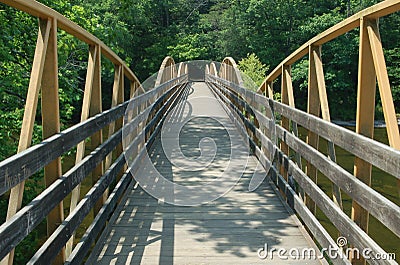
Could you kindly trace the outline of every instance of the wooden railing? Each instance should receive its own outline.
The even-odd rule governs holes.
[[[92,187],[65,220],[58,224],[55,230],[28,263],[31,264],[43,264],[53,260],[64,247],[69,239],[88,214],[103,197],[104,201],[96,212],[96,216],[79,243],[73,248],[72,253],[62,262],[72,263],[81,262],[89,251],[92,244],[105,226],[119,199],[132,179],[132,175],[136,170],[143,155],[158,133],[162,121],[166,113],[176,101],[187,81],[187,75],[185,74],[180,77],[172,79],[145,93],[105,111],[45,140],[40,144],[33,146],[22,152],[5,160],[0,163],[0,180],[2,184],[7,182],[6,177],[18,177],[23,180],[28,178],[72,148],[95,133],[100,131],[108,126],[110,131],[111,124],[124,117],[130,117],[124,128],[120,128],[109,136],[107,140],[86,156],[71,169],[61,176],[30,203],[17,212],[15,216],[0,226],[0,258],[3,258],[37,226],[41,223],[46,216],[91,173],[102,163],[110,163],[107,169],[96,181]],[[115,160],[107,160],[112,152],[121,146],[122,140],[129,138],[129,153],[136,155],[134,162],[127,169],[124,154],[119,152]],[[112,182],[116,182],[116,186],[109,195],[103,196]],[[3,195],[10,187],[1,184],[0,191]],[[127,106],[135,107],[127,110]],[[124,171],[122,176],[118,173]]]
[[[322,59],[322,45],[356,28],[360,29],[359,58],[356,126],[356,132],[373,139],[375,106],[376,80],[378,84],[390,147],[400,150],[400,141],[399,128],[397,119],[381,41],[379,31],[378,22],[379,18],[400,10],[400,0],[387,0],[361,11],[313,38],[299,48],[279,64],[266,78],[257,92],[266,94],[269,98],[273,98],[273,84],[279,76],[281,80],[281,89],[282,103],[295,107],[295,101],[293,91],[291,75],[291,66],[300,59],[308,54],[309,63],[308,80],[308,97],[307,112],[313,115],[318,116],[329,122],[331,118],[325,83]],[[362,159],[357,154],[354,164],[354,175],[365,183],[370,186],[372,168],[371,163]],[[354,201],[352,208],[353,219],[363,230],[368,231],[369,220],[367,211]],[[307,143],[318,149],[318,135],[309,130]],[[317,177],[317,170],[312,164],[307,163],[307,173],[315,182]],[[334,186],[334,201],[341,206],[341,196],[339,190]],[[328,141],[330,158],[334,161],[336,160],[334,149],[332,142]],[[282,122],[284,129],[289,130],[289,121],[285,117]],[[282,146],[285,154],[289,155],[289,150],[284,142]],[[297,125],[292,121],[294,133],[297,134]],[[400,195],[400,179],[397,183]],[[313,203],[310,201],[311,208]]]
[[[276,133],[277,138],[315,167],[344,192],[376,218],[396,235],[400,237],[400,207],[366,184],[352,175],[324,154],[302,140],[279,124],[275,125],[276,115],[287,118],[319,136],[330,140],[337,145],[386,172],[398,178],[400,161],[400,151],[307,113],[301,111],[248,90],[224,79],[211,75],[207,75],[207,80],[214,91],[236,117],[236,124],[245,124],[242,133],[248,138],[251,148],[263,166],[267,168],[272,162],[268,157],[276,150],[275,159],[276,164],[271,168],[269,175],[275,185],[281,190],[287,202],[296,212],[322,248],[338,248],[336,242],[316,217],[314,208],[308,208],[302,194],[306,193],[339,231],[341,235],[346,237],[352,245],[361,250],[369,248],[372,255],[386,253],[370,236],[345,213],[337,203],[331,198],[310,178],[306,175],[305,171],[282,150],[272,148],[277,144],[270,139],[271,134]],[[348,258],[344,255],[332,261],[336,264],[349,264]],[[393,261],[376,261],[368,260],[373,264],[397,264]],[[273,110],[274,115],[270,115],[265,106]],[[287,175],[283,175],[280,170],[281,166]]]
[[[380,3],[356,14],[313,38],[288,57],[270,73],[260,87],[257,94],[247,90],[240,84],[240,73],[231,59],[225,59],[218,72],[214,63],[208,67],[207,80],[221,99],[244,125],[243,132],[249,139],[254,152],[265,166],[273,162],[269,160],[275,142],[270,138],[275,132],[279,141],[275,164],[271,171],[273,181],[322,247],[337,246],[335,242],[323,227],[317,218],[317,209],[322,211],[341,235],[346,237],[352,245],[360,249],[371,248],[373,254],[386,252],[368,235],[369,214],[373,216],[396,236],[400,238],[400,206],[371,187],[371,172],[373,166],[390,175],[400,184],[400,137],[378,26],[378,18],[400,10],[400,1],[388,1]],[[331,123],[322,62],[322,45],[360,26],[359,70],[356,127],[356,133]],[[307,113],[296,109],[291,74],[291,65],[309,54],[308,91]],[[390,146],[372,140],[374,125],[375,99],[376,81],[379,87]],[[353,175],[347,171],[336,162],[335,146],[339,146],[355,157]],[[332,195],[328,195],[318,187],[317,174],[324,174],[332,183]],[[350,216],[343,211],[342,192],[346,193],[352,200],[352,211]],[[274,101],[273,83],[280,77],[281,86],[281,102]],[[318,148],[320,138],[328,142],[328,154]],[[301,140],[298,134],[298,125],[307,131],[306,141]],[[396,261],[368,260],[372,264],[390,264]],[[334,263],[345,264],[349,262],[345,259],[337,259]],[[365,263],[365,259],[352,259],[352,263]],[[273,126],[270,125],[279,119],[281,123]],[[271,107],[273,114],[267,112]]]
[[[47,240],[28,263],[48,263],[52,261],[58,265],[66,261],[73,263],[82,260],[105,225],[117,202],[132,179],[131,173],[125,164],[122,147],[122,127],[124,114],[131,98],[136,107],[128,115],[132,120],[129,124],[136,124],[135,129],[129,137],[137,144],[139,135],[146,135],[146,142],[139,144],[138,154],[151,143],[168,106],[175,101],[186,81],[187,66],[181,64],[178,78],[173,59],[168,57],[160,69],[161,77],[156,89],[145,91],[137,78],[127,65],[113,51],[97,38],[60,14],[44,5],[32,0],[1,0],[1,2],[39,18],[38,36],[33,62],[17,154],[0,162],[0,195],[10,192],[7,219],[0,227],[0,256],[1,264],[13,264],[14,248],[47,217]],[[63,30],[87,44],[89,55],[80,123],[60,132],[57,42],[57,33],[59,29]],[[106,58],[115,66],[111,109],[102,111],[101,57]],[[21,209],[25,180],[44,169],[46,189],[27,205]],[[41,111],[43,134],[43,142],[30,148],[39,97],[42,105]],[[95,218],[78,244],[74,246],[74,232],[93,209]],[[75,165],[63,175],[61,157],[76,146]],[[91,174],[92,187],[82,200],[80,184]],[[63,201],[69,194],[71,198],[68,217],[64,218],[64,208]],[[130,95],[124,95],[126,79],[130,85]],[[90,139],[90,153],[86,155],[88,148],[85,143]],[[144,112],[149,114],[145,120]],[[109,187],[113,188],[110,194]]]

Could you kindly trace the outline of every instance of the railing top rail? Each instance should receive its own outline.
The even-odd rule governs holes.
[[[155,86],[158,86],[163,83],[163,80],[162,80],[165,74],[164,71],[165,69],[170,67],[170,71],[171,69],[173,72],[171,77],[168,78],[175,78],[177,74],[176,71],[176,65],[174,59],[170,56],[166,56],[163,61],[160,67],[157,77],[156,81]]]
[[[89,45],[96,45],[100,46],[103,55],[113,63],[124,67],[124,71],[127,77],[131,81],[136,82],[140,84],[139,80],[129,67],[125,63],[125,62],[106,45],[100,40],[92,34],[87,31],[75,23],[65,17],[56,11],[50,8],[45,5],[33,0],[0,0],[0,2],[20,10],[36,17],[44,19],[55,19],[59,28],[74,36]]]
[[[268,82],[272,82],[274,80],[280,75],[282,70],[282,66],[287,65],[291,65],[303,57],[308,54],[309,48],[311,46],[318,46],[326,43],[360,26],[360,22],[362,18],[371,19],[376,19],[393,13],[400,10],[400,0],[386,0],[368,8],[361,11],[353,15],[348,18],[317,35],[305,43],[287,57],[271,72],[269,74],[260,86],[258,91],[261,91],[264,86],[263,85]]]
[[[241,74],[235,61],[232,57],[225,57],[222,62],[222,64],[225,64],[231,66],[235,74],[237,81],[239,85],[243,85],[243,80]],[[221,68],[220,70],[221,72],[223,68]]]

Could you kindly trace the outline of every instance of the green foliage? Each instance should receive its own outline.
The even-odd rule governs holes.
[[[394,104],[396,109],[396,113],[400,113],[400,47],[397,47],[386,51],[386,56],[388,64],[388,71],[389,79],[391,82],[392,95],[394,100]]]
[[[238,67],[241,72],[246,76],[250,77],[255,84],[257,89],[265,79],[267,71],[269,70],[269,66],[264,65],[254,53],[250,54],[247,54],[247,57],[242,59],[238,63]]]
[[[167,47],[170,55],[178,62],[181,61],[189,61],[199,59],[206,59],[208,52],[207,48],[203,46],[202,36],[196,33],[195,34],[183,36],[183,37],[178,39],[178,43],[176,45]]]

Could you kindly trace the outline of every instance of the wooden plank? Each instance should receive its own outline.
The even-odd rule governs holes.
[[[368,204],[369,203],[365,204],[368,205]],[[258,135],[258,137],[259,137],[259,136]]]
[[[177,102],[177,100],[181,94],[183,90],[186,86],[186,84],[180,85],[182,84],[178,84],[169,89],[169,91],[165,93],[159,98],[150,106],[152,110],[153,111],[157,111],[152,115],[154,116],[147,124],[145,128],[146,132],[150,132],[152,133],[154,139],[155,134],[154,132],[160,128],[161,123],[166,117],[165,113],[167,113],[171,109],[171,105],[172,105]],[[161,105],[162,101],[166,97],[168,98],[167,103],[162,105],[158,110],[158,108],[154,108],[154,106]],[[168,95],[172,93],[174,93],[170,96]]]
[[[37,106],[39,91],[41,83],[47,48],[51,27],[51,21],[47,20],[39,20],[39,29],[33,64],[31,74],[25,108],[18,149],[18,153],[28,148],[31,144],[32,135]],[[22,199],[24,184],[19,185],[11,191],[10,203],[8,209],[7,219],[11,218],[20,207]],[[7,182],[14,182],[12,179]],[[17,183],[13,183],[14,185],[19,183],[20,181]]]
[[[199,207],[175,207],[171,205],[166,205],[143,192],[139,187],[130,188],[131,192],[127,193],[123,202],[110,220],[110,224],[100,239],[100,243],[95,246],[95,250],[88,259],[88,263],[96,263],[107,262],[112,259],[122,261],[127,254],[126,249],[130,248],[135,251],[136,257],[161,257],[161,264],[166,261],[165,251],[176,250],[173,254],[174,259],[185,255],[195,261],[193,253],[186,250],[193,248],[204,254],[208,250],[208,256],[212,258],[214,251],[209,242],[216,244],[224,244],[223,237],[228,237],[232,239],[227,246],[232,245],[232,249],[238,249],[238,245],[245,243],[248,250],[254,254],[259,247],[255,248],[254,242],[264,241],[273,242],[276,235],[276,240],[282,242],[282,246],[308,245],[312,243],[307,241],[301,231],[294,215],[285,211],[281,201],[271,197],[270,187],[267,183],[257,192],[244,192],[256,163],[254,161],[252,168],[236,187],[219,200]],[[155,232],[159,227],[164,234],[158,248],[154,246],[153,238],[147,238],[146,233],[148,228]],[[160,139],[158,137],[153,145],[155,157],[161,152],[161,144],[156,142]],[[214,232],[209,240],[206,232],[192,230],[196,228],[210,229]],[[246,254],[237,260],[245,259],[250,264],[254,257]],[[252,245],[242,241],[250,233],[253,243]],[[232,253],[222,252],[218,254],[225,257],[225,261],[230,259]],[[216,90],[222,98],[227,99],[226,94]],[[164,158],[159,158],[158,162],[165,161]],[[146,168],[136,173],[146,172]],[[135,262],[139,263],[140,259],[135,258]],[[187,231],[193,232],[189,237]],[[196,96],[196,92],[188,96]],[[177,244],[172,243],[174,239]],[[224,108],[220,107],[223,113]],[[139,239],[139,242],[132,242]]]
[[[286,164],[289,172],[291,172],[295,179],[302,187],[307,194],[315,201],[318,206],[331,221],[336,228],[349,240],[349,242],[359,249],[363,249],[367,248],[371,249],[371,254],[374,255],[377,253],[387,253],[358,226],[326,195],[323,191],[300,170],[294,162],[290,160],[287,156],[280,152],[282,154],[280,158],[286,161],[281,161],[281,163]],[[396,262],[387,260],[378,262],[374,260],[369,260],[374,264],[380,264],[379,262],[386,264],[396,264]]]
[[[92,244],[100,233],[105,225],[110,216],[113,212],[121,196],[127,188],[130,183],[131,183],[132,177],[128,171],[123,175],[121,179],[117,184],[105,203],[96,216],[91,224],[86,231],[81,240],[76,246],[71,254],[66,261],[65,264],[80,264],[90,250]]]
[[[47,139],[40,144],[33,146],[26,150],[0,162],[0,194],[3,194],[18,183],[26,179],[32,175],[59,156],[66,152],[81,141],[108,124],[116,118],[123,115],[128,104],[128,102],[126,102],[113,109],[105,111],[102,113],[93,117],[82,123],[73,126]]]
[[[162,96],[155,102],[146,107],[136,116],[132,120],[128,121],[124,126],[124,139],[128,135],[130,135],[133,131],[137,129],[140,123],[144,122],[144,119],[148,117],[150,112],[154,112],[154,106],[161,102],[165,98],[169,98],[168,103],[163,105],[163,109],[156,112],[154,117],[149,121],[148,121],[143,130],[150,130],[157,125],[157,119],[163,116],[163,110],[168,107],[169,102],[171,102],[169,94],[174,93],[172,97],[176,97],[180,93],[179,89],[181,85],[179,84],[172,87],[166,92],[164,92]],[[137,105],[144,101],[137,100],[144,97],[140,96],[135,98],[135,102],[139,102]],[[151,93],[150,96],[151,98],[154,93]],[[131,103],[132,105],[136,105],[136,104]]]
[[[144,191],[143,193],[133,196],[129,196],[127,197],[132,198],[132,202],[124,208],[125,213],[135,214],[144,213],[155,214],[159,215],[165,213],[201,213],[205,211],[213,210],[215,213],[219,213],[223,214],[227,212],[232,213],[242,213],[244,209],[250,213],[268,214],[269,212],[274,213],[280,213],[286,209],[283,205],[264,205],[266,200],[261,201],[257,204],[257,196],[254,197],[255,202],[248,204],[244,204],[243,207],[238,208],[237,206],[248,201],[240,201],[235,205],[225,204],[219,205],[216,209],[214,204],[206,204],[198,206],[193,208],[187,207],[176,207],[169,205],[151,205],[146,207],[142,207],[136,204],[136,200],[142,199],[146,199],[146,195]],[[280,200],[276,196],[276,194],[272,192],[270,197],[267,196],[268,201],[274,202],[278,202]],[[237,192],[233,192],[232,195],[238,195],[242,194],[246,190],[242,190]],[[254,206],[263,206],[262,208],[258,209]],[[269,192],[265,184],[265,192]]]
[[[155,116],[136,136],[125,148],[124,152],[129,158],[132,154],[136,155],[132,162],[130,158],[127,162],[136,167],[141,160],[145,150],[151,146],[159,131],[164,120],[166,116],[165,113],[168,113],[174,105],[179,99],[182,94],[181,86],[183,89],[186,85],[185,83],[182,85],[176,85],[169,89],[158,101],[162,102],[162,97],[163,97],[172,92],[175,92],[172,96],[168,98],[167,102],[160,108]],[[144,122],[144,119],[148,117],[148,113],[152,111],[157,102],[155,102],[149,106],[132,120],[125,124],[123,134],[124,132],[123,138],[128,135],[142,122]],[[147,134],[149,138],[148,137],[147,141],[144,146],[142,146],[144,138]],[[149,130],[152,134],[148,134]],[[160,120],[159,117],[163,117]],[[131,173],[133,170],[131,167]]]
[[[397,224],[400,222],[400,207],[386,198],[363,182],[353,177],[354,176],[332,161],[324,155],[306,144],[301,140],[291,135],[288,135],[288,131],[280,126],[277,126],[277,134],[279,138],[284,138],[288,145],[295,150],[301,153],[302,156],[316,167],[327,177],[334,183],[336,184],[355,201],[374,216],[395,234],[400,236],[400,229]]]
[[[138,90],[138,84],[136,82],[132,82],[131,80],[130,85],[130,98],[133,98],[137,92]]]
[[[168,74],[165,70],[169,68],[167,67],[171,67],[176,64],[173,58],[169,56],[166,57],[165,57],[159,69],[157,77],[155,83],[155,87],[157,87],[166,82],[170,80],[171,78],[166,75]]]
[[[119,88],[117,100],[117,104],[120,103],[124,102],[125,98],[124,100],[125,94],[124,95],[125,85],[124,74],[124,70],[123,68],[120,74],[121,74],[119,85]],[[123,127],[123,118],[121,117],[115,121],[115,125],[117,130]],[[123,151],[122,141],[117,147],[115,150],[116,157],[117,156],[119,156]],[[117,179],[119,180],[122,175],[123,174],[120,174]],[[107,201],[105,200],[107,199],[103,198],[103,202]],[[123,169],[126,170],[126,168]]]
[[[369,8],[363,12],[362,16],[369,18],[376,19],[393,13],[399,11],[400,7],[400,3],[398,1],[394,0],[388,0],[384,2],[386,3],[381,3],[374,6],[372,7],[374,8]]]
[[[32,231],[55,206],[59,203],[83,180],[105,157],[122,139],[122,130],[120,130],[104,143],[89,155],[84,158],[78,165],[76,165],[55,182],[48,188],[39,195],[29,204],[23,208],[18,212],[17,216],[1,225],[0,228],[0,237],[3,239],[0,243],[0,260],[9,252]]]
[[[272,167],[269,175],[276,174],[278,178],[284,185],[284,191],[287,198],[293,198],[292,204],[293,203],[292,207],[296,212],[309,230],[321,246],[323,248],[329,249],[330,248],[338,248],[336,243],[310,210],[308,208],[304,203],[302,199],[296,193],[289,184],[285,181],[283,177],[279,175],[278,171],[273,167]],[[351,264],[345,255],[341,257],[339,256],[331,260],[336,264]]]
[[[117,175],[125,163],[124,155],[121,155],[99,180],[88,192],[85,197],[81,200],[77,206],[55,231],[28,262],[28,264],[41,264],[51,262],[56,258],[56,254],[60,251],[67,242],[68,238],[72,236],[75,230],[76,230],[87,215],[101,197],[103,193],[113,180],[115,180]]]
[[[354,180],[353,176],[320,153],[292,135],[286,130],[283,132],[281,127],[278,127],[281,139],[285,139],[290,146],[290,147],[299,152],[316,167],[322,169],[321,172],[344,189],[351,197],[358,201],[358,200],[363,201],[362,205],[368,209],[383,223],[396,233],[400,233],[397,230],[396,225],[399,221],[399,209],[391,202],[375,191],[369,188],[369,189]],[[319,163],[315,164],[316,159],[315,154],[318,158]],[[389,205],[383,209],[382,209],[381,205]],[[372,205],[379,200],[379,203],[374,206]],[[259,138],[266,137],[258,135]],[[257,133],[262,133],[259,129]],[[339,181],[338,177],[339,177],[343,180]],[[264,120],[260,120],[261,124]],[[355,188],[356,185],[359,188]]]
[[[327,139],[331,140],[334,144],[339,146],[345,150],[366,161],[399,179],[400,179],[400,169],[398,166],[400,163],[400,151],[394,149],[386,145],[355,133],[349,130],[329,122],[316,118],[301,111],[300,110],[292,109],[278,102],[271,102],[274,106],[275,110],[282,115],[287,116],[302,126],[314,132]]]
[[[227,97],[234,98],[238,96],[232,94],[232,93],[225,89],[217,86],[214,90],[224,103],[224,104],[228,109],[228,113],[231,112],[235,115],[230,116],[230,118],[234,120],[234,122],[240,131],[243,137],[249,140],[250,148],[253,152],[254,150],[255,145],[256,147],[254,140],[248,135],[248,131],[245,129],[249,129],[251,131],[255,132],[255,126],[250,122],[248,120],[243,114],[242,111]],[[225,92],[228,96],[225,96],[225,94],[218,90],[220,89]],[[245,125],[245,128],[242,126]]]
[[[129,264],[142,264],[155,265],[168,263],[181,264],[188,264],[188,260],[190,260],[190,264],[196,264],[219,265],[227,262],[227,257],[225,257],[219,253],[219,254],[196,256],[189,258],[185,255],[184,256],[180,255],[150,256],[145,255],[144,257],[136,256],[132,253],[124,253],[117,257],[113,256],[103,256],[101,261],[96,262],[96,264],[103,265],[107,265],[111,263],[118,265]],[[280,259],[275,251],[273,256],[268,256],[268,258],[264,260],[257,257],[256,248],[252,256],[248,251],[244,252],[239,249],[237,251],[242,254],[235,255],[232,253],[229,254],[229,262],[236,265],[246,265],[250,264],[255,265],[261,265],[273,261],[273,264],[280,265],[287,264],[289,259],[291,264],[296,265],[300,265],[304,264],[305,260],[293,260],[287,255],[282,258],[286,260]],[[242,255],[248,257],[246,260],[237,255]],[[309,264],[320,264],[319,261],[315,261]],[[221,253],[229,253],[228,250],[224,251],[221,249]],[[159,250],[160,246],[158,246]]]
[[[292,196],[294,198],[293,203],[293,208],[300,217],[305,224],[308,229],[312,234],[321,246],[321,247],[326,249],[338,247],[336,243],[325,229],[309,209],[305,205],[302,200],[287,183],[286,190],[292,194],[290,195],[285,195],[288,197]],[[345,255],[341,257],[340,255],[336,258],[331,257],[334,264],[344,264],[349,265],[350,263]],[[280,176],[281,180],[285,180]]]
[[[370,163],[380,169],[392,175],[398,179],[400,179],[400,169],[398,166],[400,163],[400,151],[390,147],[382,143],[375,141],[337,125],[315,117],[300,110],[295,109],[276,101],[269,99],[262,95],[249,91],[245,92],[254,96],[254,101],[259,104],[264,105],[268,104],[278,113],[289,118],[307,129],[312,131],[320,136],[331,141],[345,150]],[[239,87],[232,84],[231,87],[243,95],[249,96],[244,93],[245,89]],[[212,77],[220,82],[224,81],[214,77]]]

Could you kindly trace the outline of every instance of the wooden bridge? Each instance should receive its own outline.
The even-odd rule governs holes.
[[[221,64],[213,62],[200,66],[188,63],[176,64],[171,57],[166,57],[151,85],[141,84],[132,71],[114,52],[98,39],[57,12],[33,0],[0,0],[2,2],[39,18],[38,38],[33,62],[19,144],[18,153],[0,162],[0,194],[8,198],[7,220],[0,226],[0,264],[13,264],[14,248],[46,219],[47,236],[28,264],[75,264],[79,263],[122,264],[361,264],[397,264],[395,257],[370,236],[368,227],[370,215],[395,236],[395,250],[400,247],[400,206],[370,186],[372,167],[388,173],[400,184],[400,136],[378,26],[379,18],[400,10],[400,1],[387,0],[352,16],[310,40],[288,57],[269,74],[257,92],[246,89],[248,81],[242,77],[233,59],[227,56]],[[322,45],[358,27],[360,35],[356,132],[331,123],[322,62]],[[58,89],[57,29],[63,30],[88,44],[89,55],[80,123],[60,132]],[[307,112],[296,109],[291,76],[291,66],[307,54],[309,66]],[[111,109],[102,109],[101,58],[109,60],[115,67]],[[376,82],[382,100],[389,145],[373,140]],[[29,203],[22,207],[25,180],[44,169],[46,189]],[[43,142],[31,147],[32,135],[39,97],[41,101]],[[354,155],[354,172],[349,172],[336,162],[336,146]],[[75,165],[64,173],[61,156],[76,148]],[[320,188],[317,176],[322,175],[331,182],[332,191]],[[343,210],[342,196],[352,201],[351,214]],[[82,235],[74,234],[92,214],[90,224]],[[280,84],[281,101],[274,100],[274,83]],[[90,177],[92,185],[85,194],[81,189],[81,184]],[[328,150],[319,150],[320,138],[328,142]],[[306,140],[299,136],[299,127],[307,133]],[[130,87],[130,94],[124,93],[126,87]],[[335,230],[328,232],[327,223]],[[68,199],[69,207],[63,207]]]

